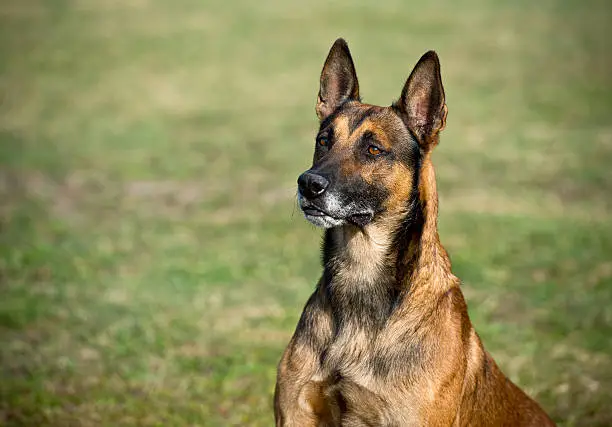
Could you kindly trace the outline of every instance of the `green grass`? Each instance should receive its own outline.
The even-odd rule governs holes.
[[[485,344],[508,375],[539,400],[561,426],[612,426],[612,108],[612,35],[609,30],[612,8],[603,1],[491,1],[380,2],[180,1],[7,0],[0,5],[0,424],[10,426],[271,425],[275,366],[318,276],[318,231],[309,226],[294,208],[295,179],[309,164],[316,126],[314,107],[320,67],[334,38],[344,36],[351,44],[365,101],[387,105],[396,97],[419,55],[432,47],[440,54],[449,109],[448,123],[435,157],[441,198],[441,234],[463,283],[473,320]]]

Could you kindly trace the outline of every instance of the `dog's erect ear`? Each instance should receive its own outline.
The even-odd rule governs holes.
[[[357,76],[351,55],[346,41],[339,37],[335,42],[331,48],[324,65],[320,79],[320,88],[317,101],[316,110],[317,115],[321,121],[328,116],[343,103],[349,100],[359,100],[359,90]]]
[[[447,111],[443,86],[441,79],[439,58],[434,51],[428,51],[421,58],[414,68],[403,89],[399,100],[394,105],[403,116],[408,126],[417,137],[422,148],[426,151],[430,150],[437,141],[435,137],[445,126]]]

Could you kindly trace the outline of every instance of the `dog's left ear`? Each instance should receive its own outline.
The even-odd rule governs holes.
[[[429,152],[437,142],[437,134],[445,127],[447,112],[444,91],[441,79],[440,66],[437,54],[433,51],[428,51],[421,58],[414,68],[403,89],[400,98],[394,105],[403,117],[411,131],[417,136],[422,149]]]
[[[319,119],[323,120],[331,114],[343,103],[349,100],[359,100],[359,87],[356,73],[353,61],[347,44],[344,39],[338,38],[331,48],[324,65],[320,78],[320,89],[318,95],[316,107],[316,112]]]

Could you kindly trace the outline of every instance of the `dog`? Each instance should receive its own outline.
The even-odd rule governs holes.
[[[404,85],[399,100],[388,108],[361,103],[355,66],[346,42],[339,38],[332,47],[322,69],[316,112],[321,124],[316,138],[313,165],[298,178],[298,204],[309,222],[325,229],[322,253],[323,274],[306,304],[294,334],[279,363],[274,401],[276,426],[555,426],[542,408],[502,373],[482,344],[469,319],[459,279],[452,274],[449,256],[440,241],[437,228],[438,198],[431,154],[446,123],[447,109],[437,53],[429,51],[421,57]]]

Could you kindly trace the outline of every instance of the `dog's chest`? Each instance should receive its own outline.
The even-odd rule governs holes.
[[[350,327],[345,330],[340,330],[332,340],[323,349],[319,355],[319,373],[321,377],[330,378],[341,378],[353,381],[363,386],[368,387],[389,381],[390,376],[395,383],[399,381],[406,382],[420,370],[426,356],[423,344],[420,339],[407,333],[397,333],[385,329],[375,332],[357,327]]]
[[[375,351],[376,338],[362,329],[356,328],[353,329],[347,328],[338,333],[333,341],[324,350],[320,358],[321,369],[322,371],[335,376],[340,375],[346,378],[354,378],[352,377],[365,378],[371,374],[370,361]]]
[[[398,394],[394,387],[401,387],[405,398],[411,393],[405,389],[409,386],[411,374],[420,365],[413,347],[405,342],[396,342],[394,348],[385,345],[386,338],[383,333],[377,336],[359,329],[352,329],[338,334],[320,356],[320,370],[313,379],[319,384],[320,399],[328,409],[329,417],[334,420],[329,425],[342,425],[338,420],[351,420],[369,425],[418,425],[418,409],[415,399],[402,399],[400,412],[395,398]]]

